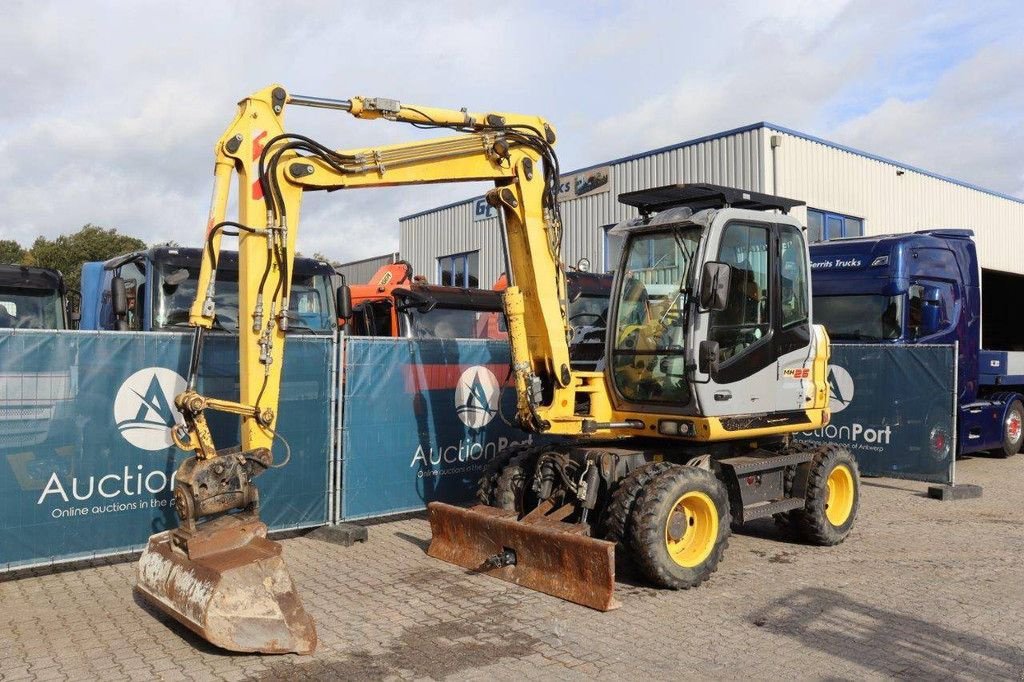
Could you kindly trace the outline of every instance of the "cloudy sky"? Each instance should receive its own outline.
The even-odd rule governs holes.
[[[1021,2],[864,1],[638,2],[249,2],[6,1],[0,31],[3,50],[0,79],[6,105],[0,112],[0,204],[6,212],[0,235],[29,245],[37,235],[57,236],[92,221],[155,243],[172,239],[184,245],[197,244],[203,230],[211,186],[213,144],[233,117],[236,100],[275,81],[295,93],[341,98],[358,95],[395,97],[407,103],[541,114],[557,124],[562,168],[568,170],[763,119],[1024,198],[1024,6]],[[299,242],[300,250],[347,261],[397,249],[399,216],[479,193],[481,187],[449,185],[307,196]],[[358,122],[340,113],[291,108],[286,126],[338,149],[416,138],[420,131],[381,122]]]

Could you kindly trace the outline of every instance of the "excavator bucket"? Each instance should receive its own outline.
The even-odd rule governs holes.
[[[282,558],[280,544],[266,538],[267,526],[261,522],[237,523],[226,517],[199,526],[196,532],[186,535],[178,529],[153,535],[138,563],[136,590],[144,599],[218,647],[236,652],[285,653],[311,654],[316,648],[317,638],[314,622],[303,607]]]
[[[515,512],[482,505],[468,509],[433,501],[428,506],[432,535],[428,555],[462,567],[602,611],[617,609],[620,605],[613,597],[615,574],[614,543],[589,537],[586,524],[572,524],[562,521],[573,511],[569,505],[556,509],[547,501],[519,521]]]

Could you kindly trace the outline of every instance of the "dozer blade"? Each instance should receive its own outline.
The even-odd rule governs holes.
[[[561,509],[552,511],[551,506],[543,506],[518,521],[515,512],[481,505],[468,509],[432,501],[428,506],[432,535],[428,555],[456,565],[602,611],[618,608],[620,604],[613,598],[615,572],[614,543],[588,537],[586,525],[561,522],[567,513]]]
[[[136,589],[143,598],[218,647],[240,652],[311,654],[316,648],[317,638],[314,622],[303,607],[282,558],[280,544],[266,538],[267,527],[259,521],[242,524],[219,519],[201,526],[194,534],[183,535],[179,529],[152,535],[138,563]]]

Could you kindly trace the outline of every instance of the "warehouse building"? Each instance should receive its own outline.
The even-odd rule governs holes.
[[[636,215],[635,209],[617,203],[619,193],[683,182],[705,182],[776,194],[807,203],[792,213],[808,226],[810,241],[939,227],[973,228],[983,268],[1024,275],[1024,252],[1019,241],[1024,235],[1024,200],[765,122],[759,123],[610,161],[563,175],[560,196],[564,226],[563,258],[570,266],[586,258],[595,272],[614,269],[617,256],[607,238],[607,229],[622,220]],[[477,197],[400,218],[400,254],[433,283],[489,287],[504,269],[498,218],[482,197]]]

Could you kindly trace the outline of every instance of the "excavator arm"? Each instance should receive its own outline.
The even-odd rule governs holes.
[[[555,131],[540,117],[498,113],[475,113],[401,104],[394,100],[357,97],[350,100],[333,100],[289,95],[279,86],[271,86],[241,101],[237,117],[217,144],[214,195],[207,230],[207,244],[190,319],[197,330],[188,391],[179,398],[189,434],[181,433],[181,443],[207,458],[216,452],[202,425],[202,410],[208,408],[242,414],[242,450],[272,447],[285,335],[289,321],[289,281],[303,195],[309,191],[467,181],[495,181],[487,199],[504,213],[514,285],[506,293],[520,424],[529,429],[557,433],[580,433],[583,420],[573,415],[574,381],[569,364],[564,277],[560,264],[561,225],[556,201],[557,161],[553,151]],[[238,404],[199,397],[194,380],[203,330],[213,326],[216,260],[225,231],[239,232],[239,281],[241,389]],[[284,130],[284,108],[287,103],[346,111],[360,119],[383,119],[425,127],[456,130],[466,134],[408,143],[336,151]],[[238,223],[224,221],[231,173],[238,174]]]
[[[266,539],[266,527],[259,519],[259,497],[253,479],[275,463],[272,453],[275,438],[287,445],[276,431],[283,353],[291,316],[290,283],[303,194],[309,191],[467,181],[494,181],[495,187],[486,196],[504,217],[513,280],[505,295],[520,424],[537,432],[581,434],[585,420],[575,414],[575,394],[601,377],[575,377],[569,365],[565,280],[560,261],[561,224],[557,202],[558,172],[554,130],[542,118],[502,113],[479,113],[403,105],[395,100],[359,97],[335,100],[290,95],[280,86],[270,86],[241,101],[235,119],[216,145],[215,182],[196,297],[189,318],[195,329],[186,390],[174,400],[185,422],[173,431],[176,445],[193,452],[176,473],[175,504],[181,527],[152,537],[140,561],[138,588],[143,596],[218,646],[239,651],[311,653],[316,641],[314,624],[302,608],[280,556],[280,545]],[[218,256],[224,235],[238,236],[240,389],[238,401],[209,398],[198,392],[197,379],[205,332],[215,324]],[[341,110],[361,119],[379,119],[453,131],[459,134],[413,142],[337,151],[283,127],[286,104]],[[209,409],[241,415],[241,446],[217,449],[204,415]],[[238,220],[226,220],[232,175],[237,177]],[[590,412],[608,403],[594,396]]]

